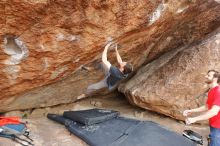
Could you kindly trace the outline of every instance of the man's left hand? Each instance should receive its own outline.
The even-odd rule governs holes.
[[[186,124],[188,125],[192,124],[196,122],[196,119],[194,118],[186,118],[185,121]]]

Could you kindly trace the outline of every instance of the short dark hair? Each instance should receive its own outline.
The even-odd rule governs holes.
[[[208,69],[208,74],[210,72],[219,73],[219,72],[213,69],[209,70]]]
[[[132,64],[128,63],[126,63],[126,65],[124,67],[124,71],[123,72],[124,74],[128,74],[132,72],[133,71],[133,67]]]
[[[220,83],[220,73],[218,71],[211,69],[213,70],[209,70],[208,73],[213,72],[214,72],[214,73],[213,77],[216,78],[217,78],[217,83]]]

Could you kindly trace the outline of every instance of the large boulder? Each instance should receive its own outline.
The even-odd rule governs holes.
[[[120,85],[119,90],[125,94],[131,103],[140,107],[158,112],[159,113],[167,115],[174,118],[183,120],[182,112],[186,109],[195,108],[204,104],[205,104],[207,95],[206,92],[208,88],[205,83],[205,76],[208,70],[213,69],[220,70],[220,27],[218,31],[214,32],[207,38],[201,41],[169,52],[140,69],[134,77],[126,83]]]
[[[219,26],[220,6],[217,1],[197,0],[184,1],[182,0],[146,0],[132,1],[110,0],[106,1],[100,0],[43,0],[33,1],[21,0],[17,1],[11,0],[4,0],[0,2],[0,82],[0,100],[1,104],[0,108],[0,112],[8,111],[18,109],[23,109],[50,106],[74,101],[84,92],[88,85],[100,80],[104,77],[99,69],[100,56],[104,46],[110,36],[121,44],[120,52],[124,59],[134,64],[136,70],[142,65],[157,58],[162,54],[178,47],[186,45],[201,39],[214,30]],[[110,53],[109,59],[115,64],[114,54]]]

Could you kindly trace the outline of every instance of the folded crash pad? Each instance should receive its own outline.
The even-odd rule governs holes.
[[[65,111],[63,114],[64,117],[72,120],[86,125],[90,125],[106,121],[107,120],[114,118],[120,115],[118,111],[102,109],[90,109],[88,110],[72,111]]]
[[[142,121],[121,117],[114,118],[100,123],[87,126],[78,122],[73,121],[62,116],[53,114],[48,114],[47,117],[52,120],[64,124],[69,131],[83,140],[90,146],[196,146],[196,143],[193,142],[177,133],[171,131],[164,127],[163,127],[156,123],[149,121]]]

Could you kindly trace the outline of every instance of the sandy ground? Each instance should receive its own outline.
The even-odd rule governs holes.
[[[207,142],[206,137],[208,136],[209,130],[208,125],[198,125],[186,126],[184,123],[159,114],[135,107],[129,104],[125,98],[121,97],[109,97],[107,98],[90,98],[79,101],[74,103],[47,108],[41,109],[37,109],[30,111],[25,111],[27,115],[27,119],[24,120],[28,122],[28,126],[31,131],[31,137],[34,141],[35,146],[87,146],[87,144],[80,139],[73,135],[68,132],[65,127],[50,120],[46,118],[47,113],[51,113],[62,114],[66,110],[78,110],[94,108],[99,108],[112,109],[120,111],[121,115],[125,117],[133,118],[143,120],[148,120],[156,122],[172,130],[181,134],[183,130],[188,129],[194,130],[202,135],[204,139],[204,145],[206,146]],[[10,140],[4,138],[0,138],[0,146],[20,146],[20,145]],[[15,115],[24,114],[24,112],[11,112],[6,115]]]

